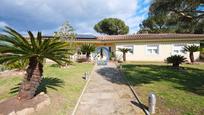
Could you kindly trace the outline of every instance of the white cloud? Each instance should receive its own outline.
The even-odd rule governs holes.
[[[0,21],[0,28],[2,28],[6,26],[8,26],[8,24],[6,22],[2,21]]]
[[[130,28],[130,32],[128,33],[136,33],[139,29],[139,25],[145,18],[144,14],[143,16],[137,16],[127,19],[127,24],[128,24]]]
[[[18,26],[25,24],[23,28],[28,28],[31,26],[37,30],[45,30],[46,33],[49,30],[55,31],[57,27],[61,25],[64,21],[68,20],[71,24],[75,28],[77,32],[82,33],[91,33],[89,32],[95,33],[93,27],[96,23],[104,18],[113,17],[120,18],[126,22],[131,29],[131,34],[137,30],[137,23],[141,23],[145,16],[135,16],[136,13],[139,12],[138,8],[141,3],[138,3],[138,0],[2,0],[0,7],[0,16],[3,11],[1,13],[1,7],[9,9],[6,14],[4,14],[5,18],[7,16],[9,20],[7,21],[13,21],[21,23]],[[145,0],[145,2],[149,2],[152,0]],[[11,15],[12,13],[17,15]],[[144,9],[140,9],[142,10],[147,11]],[[34,23],[32,24],[29,23]]]

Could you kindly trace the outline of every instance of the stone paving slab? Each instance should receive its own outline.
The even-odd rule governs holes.
[[[116,70],[116,65],[113,63],[109,63],[108,65],[104,66],[95,66],[94,71],[90,79],[90,81],[86,90],[82,97],[76,112],[76,115],[145,115],[142,109],[135,105],[131,103],[133,101],[137,103],[131,91],[117,69]]]

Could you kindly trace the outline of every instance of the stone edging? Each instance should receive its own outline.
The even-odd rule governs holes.
[[[79,98],[78,99],[78,100],[71,115],[75,115],[77,110],[82,97],[87,88],[88,85],[92,75],[93,75],[94,69],[96,66],[96,64],[95,64],[91,72],[91,74],[90,74],[88,79],[85,85]]]

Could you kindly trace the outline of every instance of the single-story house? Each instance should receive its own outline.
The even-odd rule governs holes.
[[[116,59],[118,60],[122,60],[122,53],[117,49],[120,48],[128,48],[132,50],[126,54],[127,61],[163,61],[168,57],[176,54],[185,56],[189,61],[189,53],[184,52],[183,49],[184,46],[193,44],[199,46],[200,46],[203,41],[204,44],[204,34],[136,34],[134,35],[103,35],[99,36],[87,35],[78,35],[75,41],[78,45],[85,43],[89,43],[94,44],[98,47],[105,47],[109,49],[109,52],[114,52],[116,55]],[[194,55],[195,59],[199,59],[200,55],[200,52],[195,52]]]
[[[76,41],[78,44],[83,43],[91,43],[96,44],[97,47],[108,47],[110,52],[115,52],[117,60],[121,60],[122,58],[122,53],[117,49],[120,48],[128,48],[132,50],[132,51],[127,53],[126,57],[128,62],[129,61],[163,61],[168,57],[176,54],[185,56],[189,61],[189,53],[184,52],[183,49],[184,46],[193,44],[199,46],[203,42],[204,44],[204,34],[137,34],[133,35],[115,35],[93,36],[78,36]],[[199,59],[200,55],[200,52],[196,52],[194,53],[195,59]]]

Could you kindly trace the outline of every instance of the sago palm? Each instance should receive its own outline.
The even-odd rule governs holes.
[[[194,63],[194,52],[196,52],[200,50],[199,46],[193,45],[189,45],[191,46],[185,46],[184,49],[185,52],[189,52],[189,56],[191,63]]]
[[[31,99],[35,94],[36,90],[40,83],[43,75],[43,60],[47,58],[48,59],[52,60],[59,64],[63,64],[63,63],[67,62],[68,52],[69,49],[67,49],[68,44],[65,42],[60,41],[58,38],[48,39],[42,39],[42,37],[41,32],[38,32],[36,37],[31,33],[33,32],[28,31],[29,37],[27,38],[24,37],[13,29],[8,27],[4,27],[6,28],[2,30],[7,33],[5,34],[0,35],[0,64],[4,63],[9,64],[15,63],[18,60],[29,60],[29,62],[28,66],[26,70],[26,74],[22,83],[21,84],[18,95],[17,95],[19,100]]]
[[[187,59],[183,56],[179,55],[173,55],[171,56],[166,59],[167,63],[172,63],[172,66],[178,68],[180,64],[184,63],[186,60]]]
[[[91,52],[94,52],[96,48],[94,44],[82,44],[80,48],[81,52],[86,54],[87,61],[88,59],[89,61],[89,59]]]
[[[124,48],[118,48],[119,51],[123,53],[123,61],[126,61],[126,53],[130,52],[131,50],[132,49]]]

